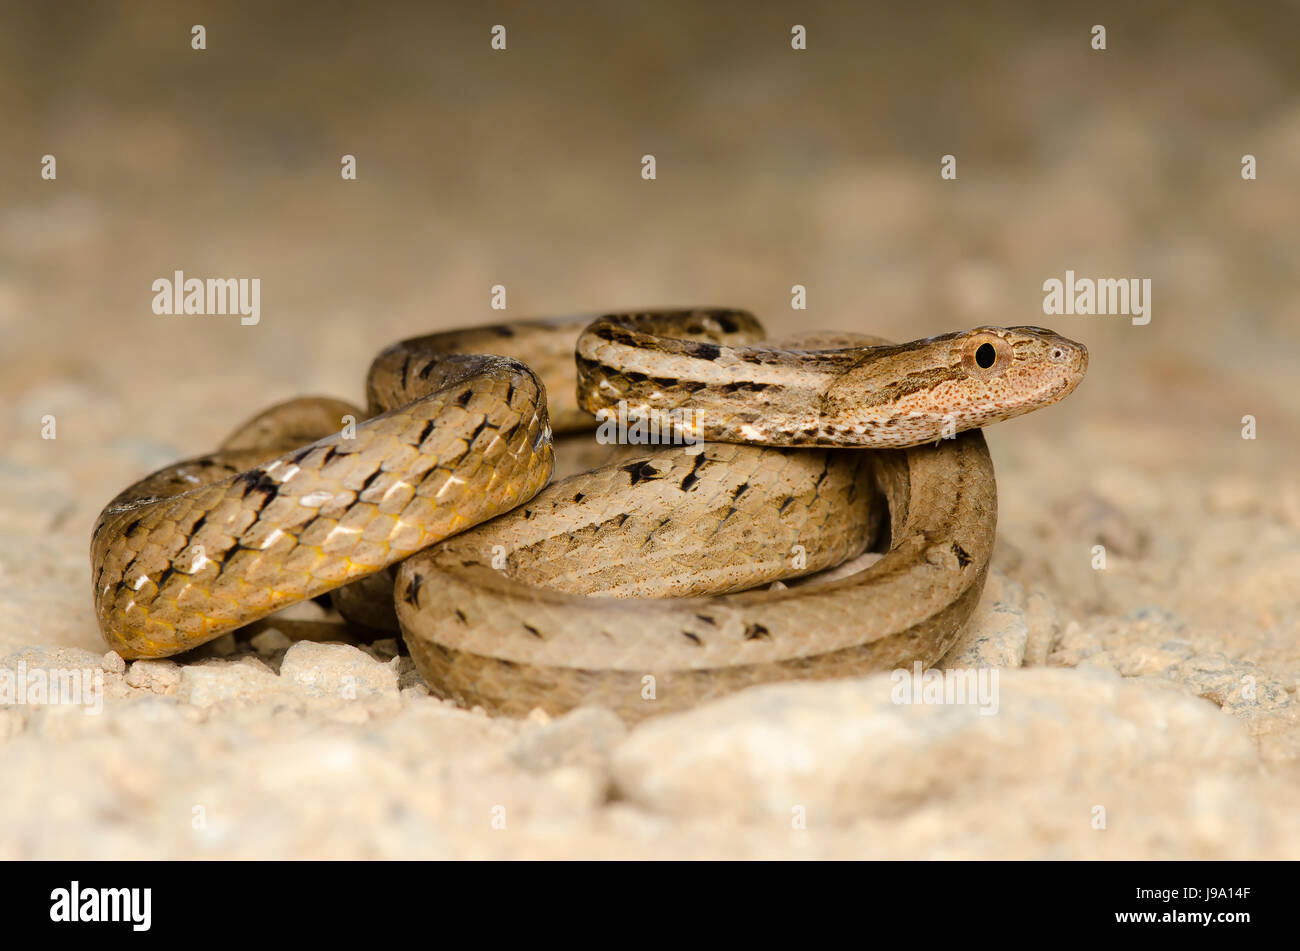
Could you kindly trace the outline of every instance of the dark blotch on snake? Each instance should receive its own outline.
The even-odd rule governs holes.
[[[589,331],[599,339],[634,347],[638,346],[641,342],[637,335],[622,328],[608,324],[603,324]]]
[[[755,640],[770,637],[770,632],[764,625],[753,623],[746,626],[744,634],[745,640]]]
[[[705,461],[704,453],[700,453],[695,458],[691,472],[684,477],[681,483],[681,487],[682,491],[689,491],[699,480],[697,473]]]
[[[662,478],[664,474],[655,469],[651,461],[643,460],[621,467],[622,471],[627,472],[630,476],[630,485],[636,485],[642,482],[651,481]]]
[[[276,498],[281,486],[266,471],[259,469],[253,469],[241,474],[236,480],[245,485],[245,498],[251,492],[261,492],[265,494],[264,502]],[[305,453],[297,453],[294,458],[295,462],[300,462]]]

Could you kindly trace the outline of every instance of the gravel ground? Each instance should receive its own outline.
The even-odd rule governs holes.
[[[497,10],[186,4],[74,3],[0,10],[0,176],[0,672],[83,668],[102,678],[102,710],[29,701],[0,704],[0,857],[1300,857],[1300,486],[1293,379],[1300,362],[1300,165],[1300,8],[1092,5],[1080,14],[1005,3],[991,11],[772,5],[498,5]],[[361,645],[325,610],[309,603],[178,659],[127,663],[104,650],[91,611],[87,541],[101,505],[145,471],[210,448],[236,423],[273,401],[309,392],[358,399],[369,358],[387,342],[427,330],[502,319],[489,302],[493,284],[507,287],[507,317],[702,302],[751,308],[778,334],[815,326],[907,339],[983,323],[1048,325],[1090,347],[1090,377],[1066,403],[988,431],[999,479],[1000,523],[993,575],[969,633],[940,666],[997,671],[997,708],[892,703],[890,677],[758,688],[629,730],[606,710],[502,720],[435,700],[393,640]],[[154,315],[151,283],[180,269],[192,275],[260,277],[261,321]],[[1152,279],[1151,321],[1043,314],[1043,282],[1066,274]],[[791,311],[791,285],[807,286],[808,313]],[[508,26],[508,50],[489,49],[492,24]],[[807,26],[808,50],[790,49],[791,24]],[[340,179],[341,155],[357,156],[357,180]],[[1094,23],[1107,25],[1107,50],[1089,46]],[[656,155],[657,180],[641,179],[642,155]],[[1257,157],[1258,179],[1242,180],[1242,155]],[[939,177],[942,155],[956,156],[957,179]],[[206,25],[207,49],[190,48],[194,23]],[[56,156],[57,178],[41,178],[43,155]]]

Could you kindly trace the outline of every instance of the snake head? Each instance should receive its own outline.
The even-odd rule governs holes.
[[[1085,374],[1089,356],[1085,346],[1046,329],[1026,326],[1006,328],[986,326],[896,346],[864,347],[861,359],[834,380],[822,396],[823,411],[850,433],[866,433],[873,444],[900,447],[915,445],[1008,419],[1057,402],[1073,391]]]
[[[1055,402],[1072,392],[1087,371],[1088,352],[1085,346],[1046,329],[1032,326],[1001,328],[985,326],[957,336],[955,357],[959,356],[962,368],[971,384],[968,388],[973,394],[981,394],[1021,408],[1015,415]]]

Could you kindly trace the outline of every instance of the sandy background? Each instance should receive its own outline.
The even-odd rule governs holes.
[[[761,691],[627,736],[597,712],[554,723],[495,722],[438,704],[385,644],[371,652],[264,641],[191,665],[108,669],[110,706],[99,718],[31,706],[0,708],[0,855],[376,855],[1299,856],[1300,509],[1294,376],[1300,364],[1300,111],[1299,4],[1130,4],[1049,10],[1040,5],[658,4],[434,5],[5,4],[0,26],[0,664],[100,662],[86,551],[98,509],[142,472],[210,448],[238,421],[279,398],[318,392],[358,399],[370,357],[392,339],[503,317],[488,306],[493,283],[508,287],[508,317],[698,303],[749,307],[777,334],[814,326],[912,338],[984,323],[1048,325],[1090,347],[1090,376],[1066,403],[989,431],[1000,487],[999,545],[974,656],[1008,669],[1002,717],[925,716],[879,704],[880,682]],[[179,268],[191,276],[261,277],[262,322],[154,316],[150,284]],[[1153,280],[1152,322],[1042,315],[1042,282],[1065,273]],[[344,709],[316,687],[349,669],[375,688]],[[808,313],[789,309],[794,283],[808,287]],[[508,27],[508,51],[488,48],[493,23]],[[342,154],[357,155],[358,181],[339,179]],[[808,50],[790,50],[791,24],[807,26]],[[1091,24],[1107,26],[1108,50],[1090,49]],[[1257,156],[1259,180],[1241,180],[1242,154]],[[193,23],[207,26],[207,50],[189,48]],[[658,180],[641,180],[642,154],[656,155]],[[939,178],[944,153],[957,156],[957,181]],[[847,722],[875,725],[870,738],[836,731]],[[515,817],[504,831],[488,821],[496,804]],[[44,154],[57,156],[57,181],[39,177]],[[41,439],[43,416],[56,416],[57,439]],[[1107,547],[1106,571],[1091,567],[1096,544]],[[311,690],[288,673],[317,671]],[[789,828],[800,804],[809,828]]]

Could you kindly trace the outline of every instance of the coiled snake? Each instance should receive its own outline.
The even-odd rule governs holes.
[[[602,703],[632,720],[769,680],[847,676],[936,660],[951,646],[982,591],[997,524],[995,479],[980,427],[1056,402],[1074,389],[1087,369],[1087,349],[1044,329],[985,327],[898,345],[859,335],[817,334],[767,342],[757,321],[744,311],[699,309],[512,323],[410,339],[381,352],[368,374],[369,415],[341,401],[315,398],[281,404],[244,425],[217,452],[154,472],[110,501],[95,524],[91,552],[96,612],[104,638],[125,658],[160,657],[184,651],[290,604],[369,578],[338,593],[388,589],[410,653],[434,693],[510,715]],[[669,442],[552,483],[552,432],[591,431],[595,413],[607,442]],[[826,572],[875,546],[884,556],[856,572]]]

